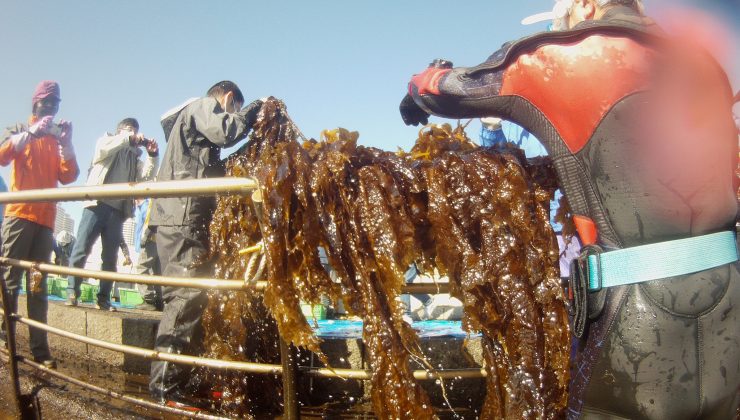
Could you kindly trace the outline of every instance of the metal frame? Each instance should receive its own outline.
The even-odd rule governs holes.
[[[132,403],[147,408],[153,409],[159,411],[198,419],[219,420],[229,420],[226,418],[198,412],[193,412],[172,407],[163,406],[153,402],[133,397],[102,387],[90,384],[55,370],[50,369],[40,364],[34,362],[22,356],[17,356],[17,360],[37,370],[43,371],[44,373],[54,377],[71,383],[89,390],[103,394],[109,397]],[[0,349],[0,357],[8,361],[9,357],[8,351],[4,349]]]
[[[257,181],[249,178],[222,177],[224,178],[210,178],[179,181],[157,181],[137,183],[127,183],[107,184],[100,186],[65,187],[19,191],[0,193],[0,203],[27,202],[72,201],[106,199],[179,197],[186,196],[212,196],[216,194],[234,194],[245,195],[258,187]]]
[[[15,323],[19,322],[70,339],[111,350],[155,360],[160,360],[189,365],[267,374],[282,374],[284,387],[284,416],[290,420],[299,418],[297,395],[298,374],[313,376],[363,380],[370,380],[371,372],[363,370],[319,368],[298,368],[295,347],[281,340],[281,365],[275,365],[245,362],[235,362],[169,353],[103,341],[76,334],[14,314],[7,313],[8,292],[4,281],[0,281],[3,300],[2,314],[8,328],[8,360],[18,409],[23,413],[24,403],[28,397],[21,393],[17,365],[19,361],[58,378],[111,397],[164,412],[197,418],[216,419],[222,418],[201,413],[193,413],[135,398],[87,383],[55,371],[16,355],[15,334]],[[174,197],[225,194],[246,194],[259,189],[258,181],[248,178],[212,178],[184,181],[147,182],[136,184],[107,184],[103,186],[70,187],[0,193],[0,203],[88,200],[106,198]],[[219,290],[261,291],[266,288],[268,282],[260,281],[248,284],[241,280],[226,280],[207,278],[183,278],[143,275],[121,274],[113,272],[79,269],[48,264],[0,257],[0,265],[8,265],[50,273],[144,284]],[[413,375],[416,379],[425,380],[460,378],[481,378],[487,375],[485,369],[456,369],[452,370],[414,370]],[[406,284],[401,290],[405,293],[448,293],[449,283]]]
[[[252,291],[263,291],[267,286],[267,281],[259,281],[247,284],[242,280],[226,280],[211,278],[187,278],[146,275],[128,274],[97,270],[91,270],[59,266],[53,264],[32,262],[3,257],[0,257],[0,265],[9,265],[27,269],[35,269],[43,272],[112,281],[117,281],[141,284],[181,287],[215,290]],[[449,283],[431,283],[409,284],[402,287],[402,293],[415,294],[449,293]]]
[[[245,362],[226,361],[218,359],[205,358],[172,353],[161,352],[129,345],[119,344],[97,339],[74,333],[39,322],[17,314],[8,314],[15,321],[60,336],[94,346],[152,360],[159,360],[187,365],[254,373],[282,375],[285,370],[285,365]],[[413,370],[413,375],[416,379],[425,380],[464,378],[479,378],[487,375],[484,369],[454,369],[434,371],[426,370]],[[303,374],[320,377],[363,380],[371,380],[371,371],[356,369],[340,369],[303,367],[298,370]],[[0,311],[4,315],[4,311]]]

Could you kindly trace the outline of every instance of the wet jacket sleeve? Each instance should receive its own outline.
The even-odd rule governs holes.
[[[255,120],[256,114],[261,106],[262,101],[255,101],[250,104],[241,111],[236,113],[228,113],[223,110],[218,102],[213,98],[209,97],[197,102],[192,105],[191,117],[197,130],[207,139],[212,143],[220,147],[229,147],[240,141],[246,137],[251,129]]]
[[[477,117],[500,116],[505,109],[505,102],[496,100],[501,93],[503,76],[506,70],[506,66],[492,66],[505,56],[509,46],[504,47],[492,55],[483,63],[475,68],[459,67],[450,69],[430,67],[420,73],[413,76],[408,86],[408,92],[419,106],[429,114],[450,118],[472,118]],[[484,68],[491,67],[490,71]]]

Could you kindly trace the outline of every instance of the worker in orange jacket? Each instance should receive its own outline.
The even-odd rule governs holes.
[[[27,123],[18,123],[6,129],[0,144],[0,166],[11,165],[10,191],[16,191],[57,187],[59,182],[67,185],[78,179],[79,169],[71,141],[72,135],[72,124],[62,120],[57,124],[52,120],[58,111],[61,99],[59,84],[49,80],[38,83],[32,99],[32,114]],[[35,203],[15,203],[7,205],[2,227],[2,257],[49,263],[53,245],[53,231],[56,212],[56,202],[39,202]],[[26,277],[28,296],[27,302],[29,317],[34,320],[47,323],[46,275],[36,282],[28,272]],[[49,350],[46,332],[30,327],[30,348],[35,361],[53,369],[56,365]],[[17,303],[23,268],[3,266],[1,270],[3,280],[11,296],[9,304],[11,312],[17,312]]]

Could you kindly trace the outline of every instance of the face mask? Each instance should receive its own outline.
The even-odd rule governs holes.
[[[234,113],[239,111],[239,110],[236,105],[236,103],[233,97],[233,95],[230,99],[229,103],[225,103],[222,105],[225,112],[230,113]]]

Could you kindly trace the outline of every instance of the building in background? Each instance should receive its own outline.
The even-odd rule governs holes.
[[[75,236],[75,221],[63,208],[60,204],[56,204],[56,213],[54,231],[54,239],[62,231],[66,231]]]

